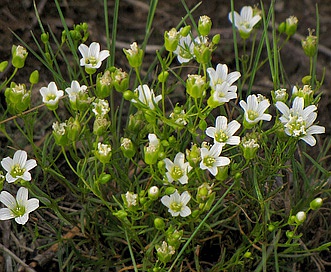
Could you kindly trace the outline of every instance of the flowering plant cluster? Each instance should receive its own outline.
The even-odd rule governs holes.
[[[242,267],[260,264],[266,271],[271,250],[280,259],[278,246],[299,252],[297,240],[302,236],[299,232],[309,215],[320,208],[324,201],[319,190],[322,186],[317,185],[303,202],[297,198],[287,199],[291,206],[280,204],[281,212],[277,212],[277,197],[285,197],[302,180],[306,181],[305,172],[296,158],[298,149],[308,150],[317,144],[319,135],[325,133],[325,128],[318,124],[319,83],[312,73],[304,83],[288,88],[286,82],[281,82],[276,70],[271,72],[275,79],[273,90],[260,89],[244,84],[255,75],[258,66],[251,68],[248,59],[259,59],[262,55],[251,55],[248,47],[251,34],[268,25],[264,12],[245,5],[239,13],[229,10],[228,19],[233,25],[233,35],[238,32],[244,43],[242,66],[230,67],[224,63],[212,63],[212,55],[222,41],[219,34],[211,36],[212,20],[206,15],[200,17],[195,29],[189,24],[164,32],[164,54],[157,53],[158,67],[150,66],[157,73],[153,81],[142,77],[145,50],[136,41],[123,51],[128,63],[128,68],[116,68],[114,57],[108,49],[101,50],[100,42],[92,42],[88,45],[86,24],[77,25],[73,31],[76,35],[64,32],[61,43],[79,54],[75,69],[70,70],[70,81],[58,79],[56,70],[51,70],[55,78],[39,89],[41,103],[52,115],[52,121],[42,147],[36,144],[33,133],[36,115],[30,114],[35,109],[31,108],[31,90],[27,91],[25,85],[10,84],[5,91],[9,114],[18,114],[28,126],[20,130],[30,142],[37,160],[29,159],[26,151],[19,150],[11,157],[2,158],[1,165],[7,173],[2,179],[3,185],[11,189],[9,183],[20,185],[15,198],[7,191],[0,192],[0,200],[6,207],[0,209],[0,221],[15,218],[16,223],[25,224],[28,220],[28,214],[39,207],[39,200],[63,220],[63,224],[79,226],[84,237],[90,237],[89,243],[99,243],[94,239],[103,235],[102,244],[97,246],[96,252],[112,255],[112,262],[103,265],[111,270],[122,265],[131,267],[136,271],[179,271],[180,264],[192,255],[198,270],[202,264],[198,250],[199,244],[215,237],[242,235],[240,239],[230,246],[231,238],[226,238],[226,243],[234,257],[226,256],[211,264],[218,271],[225,271],[234,266]],[[72,208],[62,209],[52,196],[40,189],[41,185],[33,179],[29,171],[37,167],[40,180],[60,180],[63,191],[70,192],[70,197],[75,199],[80,211],[70,213]],[[284,32],[289,38],[296,30],[297,21],[292,17],[279,27],[279,43]],[[18,68],[22,68],[27,54],[25,48],[17,46],[14,58]],[[52,64],[57,63],[55,54],[43,54],[44,60]],[[43,32],[42,40],[49,51],[49,35]],[[321,180],[327,177],[326,171],[319,165]],[[35,75],[30,77],[31,87],[38,82]],[[261,60],[262,66],[268,60],[276,61],[270,53],[267,60]],[[175,93],[181,93],[183,98],[174,102]],[[37,197],[28,199],[28,189]],[[307,154],[307,158],[316,166],[317,162]],[[277,246],[267,250],[265,246],[273,243]],[[193,67],[189,73],[184,72],[188,66]],[[269,39],[260,40],[270,46]],[[115,95],[121,97],[120,102],[114,99]]]

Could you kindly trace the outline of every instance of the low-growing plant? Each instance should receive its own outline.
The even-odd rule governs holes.
[[[66,24],[59,3],[55,0],[64,29],[60,38],[50,28],[46,31],[37,13],[42,33],[40,39],[34,35],[36,51],[17,36],[22,45],[13,46],[11,64],[14,72],[1,85],[6,101],[1,118],[1,131],[9,143],[3,153],[0,201],[5,205],[0,210],[0,220],[13,219],[22,226],[10,225],[15,233],[22,232],[31,243],[40,240],[38,254],[17,263],[28,271],[56,259],[58,271],[287,271],[304,266],[322,271],[330,260],[327,253],[331,244],[329,232],[314,240],[315,230],[329,227],[326,205],[329,196],[327,155],[331,140],[319,137],[326,129],[316,122],[322,82],[316,74],[319,21],[316,25],[316,37],[312,31],[301,44],[307,57],[309,74],[302,77],[302,84],[295,85],[287,80],[281,57],[283,47],[296,32],[298,21],[293,15],[276,27],[274,0],[268,8],[261,0],[260,8],[245,6],[237,14],[232,0],[227,18],[232,23],[235,67],[212,62],[213,53],[222,43],[221,34],[211,35],[212,19],[203,14],[196,23],[192,14],[199,6],[190,10],[182,0],[187,13],[178,25],[164,33],[164,45],[155,54],[155,60],[146,66],[144,57],[158,1],[152,0],[146,24],[146,38],[122,50],[130,68],[116,67],[115,50],[119,0],[116,1],[111,34],[107,32],[107,47],[89,39],[89,29],[86,23],[77,24],[71,30]],[[31,54],[53,74],[48,83],[40,82],[37,70],[32,73],[28,84],[14,82],[16,72],[24,67]],[[258,90],[254,85],[258,70],[271,76],[273,90]],[[36,85],[40,94],[38,105],[31,105],[32,96],[37,96]],[[2,72],[8,64],[5,60],[0,66]],[[107,16],[105,29],[110,29]],[[107,1],[103,3],[107,15]]]

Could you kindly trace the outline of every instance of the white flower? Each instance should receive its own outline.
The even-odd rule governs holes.
[[[253,10],[251,6],[244,6],[240,12],[240,16],[235,10],[234,13],[234,22],[232,20],[232,15],[231,11],[228,15],[230,22],[235,24],[235,25],[239,32],[244,34],[249,35],[255,25],[261,20],[261,16],[256,14],[253,18]]]
[[[155,104],[156,104],[162,99],[162,95],[159,95],[155,97],[153,90],[149,90],[151,89],[147,86],[149,85],[144,84],[143,86],[139,85],[137,89],[135,89],[134,93],[138,93],[138,100],[142,103],[149,107],[151,110],[155,109],[154,103]],[[134,103],[137,103],[137,100],[134,99],[130,100]]]
[[[62,136],[65,134],[67,125],[65,122],[60,123],[57,121],[52,124],[52,128],[54,132],[55,133],[59,135],[63,135]]]
[[[84,44],[81,44],[78,48],[81,54],[82,54],[82,58],[80,60],[80,64],[81,66],[85,66],[87,68],[91,68],[96,69],[100,67],[102,63],[103,59],[104,60],[110,55],[108,50],[104,50],[100,51],[100,44],[95,42],[92,42],[89,47]]]
[[[187,205],[191,198],[190,194],[187,191],[183,192],[180,196],[177,191],[177,189],[172,195],[168,196],[167,195],[162,197],[161,200],[162,204],[168,207],[168,211],[170,212],[172,216],[176,216],[180,215],[181,217],[185,217],[191,214],[191,210]]]
[[[234,82],[238,80],[241,75],[240,72],[236,71],[234,72],[228,73],[228,68],[226,64],[218,64],[216,67],[216,71],[215,69],[211,67],[207,68],[207,70],[210,80],[210,87],[215,90],[217,85],[226,82],[228,85],[228,91],[231,92],[236,92],[237,90],[237,86],[231,86]]]
[[[103,144],[100,142],[98,142],[98,153],[103,156],[108,156],[111,152],[112,150],[111,145],[107,144]]]
[[[125,195],[126,200],[128,208],[129,207],[138,205],[137,204],[138,195],[131,192],[127,192]]]
[[[207,169],[212,175],[216,176],[218,172],[218,167],[226,166],[230,164],[230,160],[229,158],[220,156],[220,155],[222,151],[222,144],[221,144],[217,142],[209,149],[205,147],[201,147],[201,157],[200,168],[203,170]]]
[[[317,113],[314,111],[318,109],[315,105],[311,105],[305,108],[304,107],[304,99],[301,97],[296,97],[293,102],[291,110],[285,103],[277,101],[276,105],[277,109],[284,115],[278,119],[283,123],[285,128],[285,132],[287,135],[297,137],[301,139],[311,146],[314,146],[316,143],[316,139],[311,135],[325,133],[325,129],[323,126],[313,125],[313,123],[317,117]]]
[[[242,100],[239,102],[240,106],[244,109],[244,119],[248,124],[253,125],[257,123],[261,120],[263,120],[270,121],[272,117],[270,114],[266,114],[264,113],[270,105],[270,103],[268,99],[263,99],[259,102],[258,99],[256,95],[249,95],[247,98],[247,104],[246,102]]]
[[[100,116],[101,117],[106,115],[109,111],[110,110],[108,101],[103,99],[97,99],[97,101],[92,103],[93,107],[92,111],[96,116]]]
[[[14,182],[19,179],[22,179],[26,181],[30,181],[31,179],[31,175],[28,170],[30,170],[37,166],[36,160],[32,159],[27,160],[27,152],[23,150],[19,150],[14,153],[13,159],[9,157],[2,159],[1,164],[3,168],[7,171],[6,178],[7,182],[10,183]]]
[[[139,50],[137,42],[132,42],[134,43],[130,44],[130,49],[126,49],[126,51],[129,55],[133,56],[138,54],[139,52]]]
[[[148,136],[149,141],[149,145],[147,145],[155,150],[158,149],[160,145],[160,141],[155,134],[151,134],[151,132]]]
[[[190,35],[189,33],[186,37],[181,37],[178,44],[176,49],[173,53],[177,55],[177,59],[179,63],[186,63],[193,59],[194,55],[193,48],[194,50],[194,44]]]
[[[233,134],[241,127],[240,123],[235,120],[231,121],[228,125],[227,122],[227,118],[224,116],[218,116],[216,119],[215,123],[215,127],[208,127],[206,130],[206,134],[217,142],[221,143],[222,147],[226,144],[233,145],[238,145],[240,142],[240,137],[238,136],[233,136]]]
[[[58,90],[57,86],[56,86],[55,82],[50,82],[48,85],[48,87],[42,87],[40,90],[40,95],[41,93],[43,100],[41,101],[47,105],[51,106],[55,106],[57,105],[59,100],[64,94],[65,93],[61,90]]]
[[[84,85],[80,86],[79,82],[75,80],[74,79],[71,83],[71,87],[66,88],[65,91],[68,95],[71,102],[76,102],[76,100],[77,96],[81,93],[85,93],[87,89],[87,86]]]
[[[24,187],[20,187],[17,192],[16,199],[9,193],[6,191],[2,191],[0,194],[0,201],[8,208],[0,208],[0,220],[6,220],[14,218],[17,223],[24,225],[28,221],[29,217],[29,213],[35,210],[39,207],[39,200],[35,198],[28,199],[28,189]]]
[[[222,84],[217,84],[215,89],[216,90],[212,91],[211,98],[220,105],[230,101],[232,99],[237,99],[236,86],[231,86],[236,88],[234,92],[233,89],[229,89],[229,86],[227,82],[223,82]]]
[[[168,171],[166,174],[168,181],[168,182],[172,183],[174,181],[178,181],[182,184],[187,184],[188,182],[188,178],[187,173],[191,171],[192,168],[187,161],[185,164],[184,161],[185,156],[183,153],[179,152],[180,153],[177,153],[175,157],[174,162],[167,158],[164,159],[165,164]]]

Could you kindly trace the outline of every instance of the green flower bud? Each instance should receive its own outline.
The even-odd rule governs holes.
[[[309,36],[306,37],[306,39],[301,41],[302,47],[304,51],[304,52],[308,57],[312,57],[316,55],[318,47],[318,40],[317,36],[312,35],[313,32],[314,31],[309,29]]]
[[[143,57],[144,53],[142,49],[138,48],[138,46],[136,42],[135,42],[130,45],[130,49],[123,49],[123,53],[124,52],[129,63],[132,68],[137,68],[141,66],[143,59]]]
[[[188,25],[186,26],[182,28],[181,27],[180,34],[181,36],[186,37],[189,33],[191,30],[191,26]]]
[[[121,138],[121,147],[120,147],[122,151],[124,156],[129,159],[130,159],[134,156],[136,151],[135,150],[134,146],[132,142],[129,138]]]
[[[22,46],[18,45],[18,46],[13,45],[12,48],[12,65],[16,68],[20,68],[24,67],[26,58],[27,58],[28,53],[26,49]]]
[[[186,149],[186,157],[191,166],[195,166],[199,163],[201,159],[201,155],[200,148],[195,144],[193,145],[192,145],[191,149]]]
[[[206,79],[200,75],[188,75],[188,77],[186,81],[186,90],[189,95],[194,98],[201,98],[205,96],[207,87]]]
[[[97,159],[99,159],[99,161],[105,164],[105,163],[109,163],[110,160],[112,155],[112,150],[111,145],[107,144],[102,144],[100,141],[98,144],[97,150],[94,152]]]
[[[105,184],[109,182],[111,178],[111,175],[106,173],[102,173],[99,177],[97,181],[98,182],[102,184]]]
[[[0,72],[2,72],[6,69],[8,65],[8,61],[2,61],[0,64]]]
[[[165,226],[165,223],[163,219],[159,217],[158,217],[154,219],[154,225],[157,230],[164,230]]]
[[[175,28],[173,28],[168,32],[169,31],[165,31],[164,36],[164,44],[167,51],[171,52],[175,51],[178,45],[179,40],[180,36],[180,35]]]
[[[290,36],[294,35],[297,29],[298,20],[297,17],[293,16],[290,16],[290,17],[286,19],[286,24],[285,31],[286,35]]]
[[[200,210],[195,210],[191,213],[191,217],[193,218],[197,218],[199,216],[200,212]]]
[[[207,200],[203,209],[205,211],[209,211],[211,209],[212,205],[214,202],[216,195],[216,193],[214,192],[212,193],[211,193]]]
[[[167,187],[165,191],[165,195],[169,195],[173,194],[176,190],[176,188],[170,186],[168,187]]]
[[[160,261],[165,264],[170,261],[172,257],[175,253],[175,249],[173,246],[169,245],[164,241],[163,241],[162,245],[156,245],[155,248],[157,252],[157,256],[159,260]]]
[[[56,144],[62,146],[66,146],[68,143],[68,139],[66,131],[66,126],[68,125],[64,122],[60,123],[58,121],[54,123],[53,123],[52,127],[53,129],[52,134],[54,138]]]
[[[275,225],[271,224],[268,224],[268,230],[269,232],[273,232],[276,228]]]
[[[256,140],[253,138],[249,139],[244,137],[244,138],[241,143],[241,147],[243,154],[244,158],[248,161],[254,158],[255,158],[258,148],[260,147]]]
[[[10,88],[6,88],[5,92],[5,96],[8,110],[10,114],[16,114],[21,113],[27,109],[29,108],[31,100],[31,92],[27,90],[25,84],[17,84],[11,81]]]
[[[252,254],[250,251],[249,251],[245,252],[245,253],[243,257],[246,258],[251,258]]]
[[[149,188],[148,192],[148,196],[152,201],[153,199],[153,201],[158,199],[160,192],[159,193],[159,188],[157,186],[153,186]]]
[[[113,80],[113,86],[115,87],[116,91],[123,93],[124,92],[128,89],[129,85],[129,77],[127,73],[123,71],[119,68],[116,68],[112,73],[111,75]]]
[[[292,231],[287,230],[286,232],[286,236],[290,239],[292,239],[294,236],[294,232]]]
[[[35,70],[30,74],[29,81],[31,84],[37,84],[39,81],[39,71],[37,70]]]
[[[198,30],[201,36],[207,36],[210,32],[212,26],[212,22],[210,18],[208,16],[204,15],[205,16],[200,16],[200,18],[198,22]]]
[[[162,71],[158,76],[158,81],[161,83],[165,83],[169,75],[169,72],[165,71]]]
[[[213,36],[212,41],[213,44],[216,45],[220,42],[220,37],[221,39],[220,34],[217,34]]]
[[[45,44],[47,44],[49,41],[49,33],[47,32],[46,34],[45,32],[41,34],[41,41]]]
[[[112,78],[110,73],[107,69],[104,74],[100,73],[97,76],[96,82],[96,86],[95,93],[96,97],[103,99],[109,96],[112,90],[113,85],[112,82]]]
[[[206,64],[210,62],[211,58],[211,56],[212,50],[206,44],[202,43],[200,44],[196,44],[194,47],[194,54],[198,63],[202,64]]]
[[[126,222],[129,222],[127,218],[127,214],[128,215],[126,211],[122,210],[117,210],[119,211],[113,212],[113,215],[117,217],[119,219]]]
[[[278,102],[279,101],[286,103],[286,102],[288,98],[288,94],[286,90],[287,89],[282,88],[280,89],[279,89],[275,91],[271,91],[271,95],[274,103]]]
[[[310,207],[312,210],[316,210],[320,208],[323,204],[323,199],[319,197],[317,198],[316,198],[312,201],[310,203]]]
[[[67,135],[68,139],[74,142],[77,141],[78,138],[81,130],[81,126],[77,115],[76,118],[70,117],[68,121],[67,122],[67,128],[66,126]]]
[[[85,72],[90,75],[93,75],[96,71],[96,69],[94,68],[90,68],[85,66]]]
[[[93,124],[93,133],[98,136],[101,136],[105,134],[110,125],[110,121],[106,118],[103,116],[97,116]]]
[[[281,33],[281,34],[285,32],[286,28],[286,24],[287,23],[283,22],[279,24],[278,29],[279,33]]]
[[[129,100],[129,101],[135,98],[135,96],[133,92],[129,90],[128,90],[123,93],[123,97],[125,100]]]
[[[301,82],[305,85],[309,85],[311,81],[311,78],[313,78],[309,75],[305,76],[304,76],[301,81],[303,81]]]

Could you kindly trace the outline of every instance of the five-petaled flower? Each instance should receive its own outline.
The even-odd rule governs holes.
[[[102,63],[102,61],[106,59],[110,54],[108,50],[104,50],[100,51],[100,44],[95,42],[92,42],[88,48],[88,46],[84,44],[80,44],[78,48],[82,56],[80,60],[80,65],[90,69],[96,69],[100,67]]]
[[[275,104],[277,108],[283,115],[278,119],[283,123],[285,128],[285,132],[287,135],[301,139],[311,146],[314,146],[316,143],[316,139],[311,135],[325,133],[325,129],[323,126],[313,125],[313,123],[317,117],[317,113],[314,111],[318,108],[314,105],[310,105],[304,109],[304,99],[301,97],[296,97],[293,102],[291,110],[285,103],[279,101]]]
[[[134,92],[137,94],[138,94],[138,99],[141,103],[145,105],[151,109],[155,109],[155,104],[156,104],[162,99],[162,95],[159,95],[155,97],[154,91],[149,89],[148,85],[144,84],[145,85],[140,85],[136,88]],[[130,100],[134,103],[135,103],[139,102],[135,99]]]
[[[209,137],[213,138],[215,142],[219,142],[223,147],[225,144],[234,145],[238,145],[240,142],[240,137],[238,136],[233,136],[236,131],[241,127],[240,123],[235,120],[231,121],[228,125],[227,120],[228,119],[224,116],[218,116],[216,119],[215,123],[215,127],[209,127],[206,129],[206,133]]]
[[[3,158],[1,162],[2,167],[7,171],[6,178],[7,182],[10,183],[14,182],[19,179],[25,180],[26,181],[30,181],[31,179],[31,175],[28,170],[30,170],[37,166],[36,160],[32,159],[27,160],[27,152],[23,150],[19,150],[14,153],[13,159],[9,157]]]
[[[261,16],[257,15],[253,16],[253,8],[250,6],[245,6],[240,10],[240,15],[235,11],[234,10],[233,15],[231,11],[228,15],[228,17],[231,23],[234,23],[235,27],[237,28],[239,32],[241,37],[244,39],[248,38],[255,25],[261,20]]]
[[[184,191],[180,196],[177,190],[174,193],[169,196],[167,195],[163,196],[161,199],[162,204],[168,207],[168,211],[170,212],[172,216],[176,216],[180,215],[181,217],[185,217],[190,215],[191,214],[191,210],[187,205],[191,198],[190,194],[186,191]]]
[[[218,167],[221,167],[226,166],[230,164],[230,159],[226,157],[220,156],[220,155],[222,151],[222,144],[221,144],[217,142],[209,149],[206,147],[201,147],[201,157],[200,168],[203,170],[207,169],[213,176],[216,176],[218,172]]]
[[[42,87],[40,90],[40,94],[41,94],[43,99],[42,100],[45,105],[51,110],[56,110],[58,106],[59,99],[64,95],[64,92],[62,90],[58,90],[57,86],[56,86],[55,82],[50,82],[48,85],[48,87]]]
[[[0,200],[7,208],[0,208],[0,220],[6,220],[14,218],[17,223],[24,225],[28,221],[29,217],[29,213],[35,210],[39,207],[39,199],[35,198],[28,199],[28,189],[24,187],[20,187],[17,192],[16,199],[7,191],[2,191],[0,194]]]
[[[269,121],[270,121],[272,117],[270,114],[266,114],[265,112],[268,108],[270,105],[270,103],[268,99],[260,99],[258,98],[262,96],[250,95],[247,98],[247,104],[245,101],[241,100],[239,103],[242,108],[243,108],[244,112],[244,121],[243,123],[246,128],[251,128],[257,123],[262,120]]]
[[[236,92],[237,88],[237,86],[232,86],[233,83],[238,80],[241,75],[240,72],[236,71],[234,72],[228,73],[228,68],[226,64],[218,64],[216,67],[216,71],[215,69],[211,67],[207,68],[207,72],[209,76],[210,80],[210,87],[215,90],[217,85],[221,85],[225,82],[227,83],[228,91],[231,92]]]
[[[179,152],[180,153],[177,153],[175,157],[174,162],[167,158],[164,159],[165,164],[168,171],[166,175],[168,182],[172,183],[174,181],[178,181],[182,184],[187,184],[188,182],[188,178],[187,173],[191,171],[192,167],[189,164],[189,162],[184,162],[185,155],[183,153]]]

